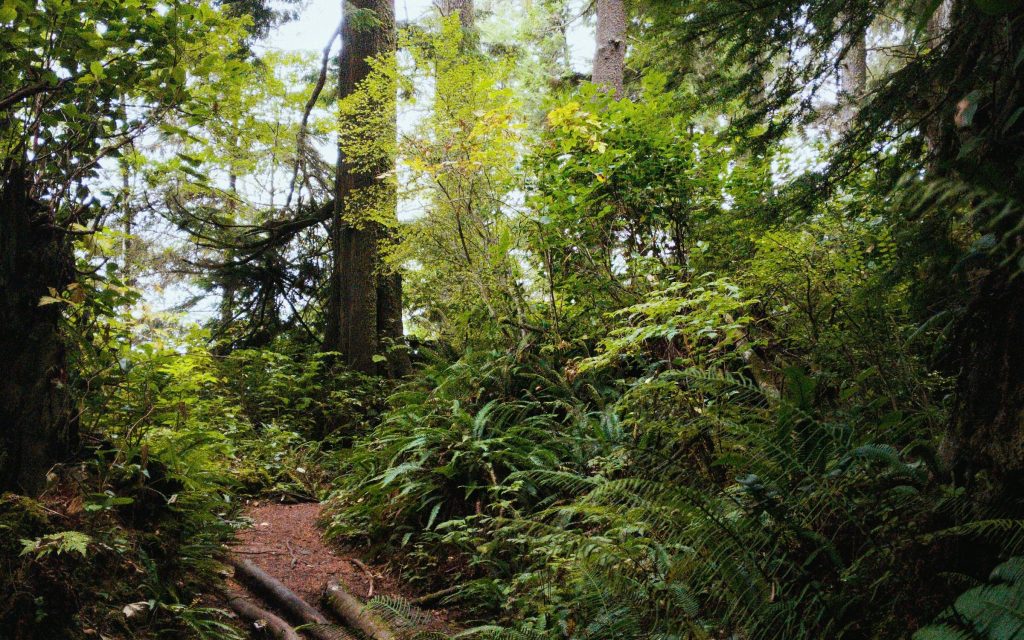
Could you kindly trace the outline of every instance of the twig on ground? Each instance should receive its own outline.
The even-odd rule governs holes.
[[[369,582],[367,597],[368,599],[373,597],[374,589],[374,576],[372,572],[366,564],[357,558],[347,558],[350,562],[362,570],[366,575]]]

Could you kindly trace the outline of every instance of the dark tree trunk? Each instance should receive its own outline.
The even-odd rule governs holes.
[[[939,177],[950,175],[995,196],[965,202],[972,210],[970,219],[977,233],[991,239],[992,248],[977,252],[961,262],[968,300],[955,332],[954,357],[957,384],[950,424],[943,447],[943,455],[957,479],[984,503],[1021,510],[1024,487],[1024,265],[1018,259],[1024,247],[1020,208],[1007,215],[1002,203],[1024,201],[1024,139],[1011,119],[1024,107],[1024,79],[1012,66],[1024,44],[1024,9],[1017,8],[1000,17],[986,16],[968,1],[940,5],[943,14],[934,20],[945,25],[930,35],[942,38],[944,53],[957,61],[952,82],[938,88],[946,98],[934,111],[940,115],[925,128],[931,158],[928,166]],[[961,118],[962,98],[981,88],[987,97],[971,120]]]
[[[377,293],[378,315],[377,324],[379,337],[387,347],[399,346],[403,340],[404,334],[402,315],[402,282],[400,273],[390,273],[380,279]],[[411,369],[411,361],[408,352],[402,348],[388,350],[387,374],[391,377],[401,377],[407,375]]]
[[[64,459],[77,448],[77,430],[71,416],[65,364],[65,352],[60,333],[61,304],[40,305],[41,297],[50,295],[51,288],[60,291],[72,280],[73,268],[70,247],[46,210],[29,196],[28,185],[21,171],[4,171],[8,178],[0,187],[0,363],[4,369],[0,381],[0,490],[13,490],[35,495],[43,488],[47,471],[54,463]]]
[[[378,373],[374,357],[379,351],[381,346],[378,337],[378,307],[377,302],[379,255],[378,244],[380,225],[375,223],[365,224],[362,229],[342,222],[341,269],[340,278],[342,289],[342,335],[345,342],[342,351],[349,366],[364,373]]]
[[[950,430],[945,444],[954,472],[960,480],[987,494],[988,502],[1000,502],[1007,498],[1021,499],[1024,495],[1024,276],[1013,274],[1014,269],[1003,268],[994,270],[980,278],[961,324],[957,342],[957,356],[961,369],[957,382],[956,402]]]
[[[394,210],[396,199],[393,189],[377,178],[394,167],[390,160],[369,168],[353,166],[340,150],[336,172],[336,187],[331,234],[333,260],[323,349],[340,352],[348,365],[361,372],[373,374],[379,372],[375,357],[384,347],[402,340],[401,281],[397,274],[391,273],[381,258],[382,243],[388,239],[388,231],[381,223],[366,220],[355,208],[359,202],[377,201]],[[395,47],[394,0],[356,0],[342,3],[342,11],[347,13],[352,9],[373,11],[377,24],[371,27],[356,25],[346,16],[342,34],[343,47],[339,64],[338,95],[341,100],[353,94],[370,73],[370,60],[383,54],[394,54]],[[408,356],[394,355],[389,358],[388,374],[403,375],[408,371]],[[368,194],[384,189],[390,191],[360,198],[359,193]],[[393,128],[379,134],[395,136]],[[395,105],[381,105],[381,109],[393,109]]]

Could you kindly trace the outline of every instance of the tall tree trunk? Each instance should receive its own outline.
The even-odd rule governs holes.
[[[848,127],[859,110],[861,100],[866,92],[867,84],[867,49],[866,40],[867,36],[866,31],[855,34],[841,63],[840,76],[840,127],[844,129]]]
[[[624,83],[624,63],[627,45],[626,40],[627,15],[623,0],[597,0],[596,7],[597,22],[596,29],[596,49],[593,63],[592,82],[615,91],[617,99],[622,97]]]
[[[60,333],[61,304],[40,305],[41,298],[50,294],[50,289],[62,290],[71,280],[73,267],[70,247],[46,210],[29,196],[28,184],[20,170],[4,170],[7,179],[0,187],[0,343],[0,361],[4,370],[0,380],[0,490],[14,490],[34,495],[43,488],[47,470],[77,448],[77,430],[71,414],[65,365],[65,352]]]
[[[331,236],[332,260],[331,283],[326,314],[324,350],[340,352],[349,366],[361,372],[373,374],[378,372],[376,356],[386,343],[400,341],[402,337],[401,279],[389,271],[381,259],[381,246],[388,238],[388,231],[380,222],[371,221],[356,208],[370,201],[381,202],[394,212],[397,200],[393,189],[377,178],[393,168],[393,159],[368,167],[347,158],[339,145]],[[342,7],[345,16],[342,34],[342,51],[339,62],[338,97],[343,100],[357,91],[360,83],[369,77],[371,69],[369,61],[381,55],[394,55],[396,44],[393,0],[343,0]],[[408,369],[408,356],[400,352],[389,357],[389,373],[402,376]],[[352,11],[371,11],[375,20],[352,20]],[[396,136],[393,125],[390,130],[379,132],[383,136]],[[380,109],[394,111],[394,104],[380,105]],[[375,197],[365,197],[376,191]]]
[[[1012,66],[1024,44],[1024,8],[1019,7],[994,19],[978,11],[973,2],[957,1],[938,20],[945,47],[957,61],[982,61],[976,66],[959,67],[948,85],[935,88],[939,101],[932,110],[935,122],[925,128],[933,158],[929,165],[938,177],[953,177],[993,195],[994,199],[976,198],[963,204],[972,208],[970,219],[976,233],[992,239],[992,249],[976,253],[963,263],[962,277],[968,288],[967,303],[953,336],[957,384],[950,424],[942,450],[955,476],[984,502],[1005,508],[1013,505],[1018,515],[1024,510],[1024,378],[1024,266],[1017,260],[1024,247],[1020,208],[1008,216],[1003,203],[1024,201],[1024,173],[1019,162],[1024,155],[1024,137],[1006,134],[1014,130],[1013,120],[1024,106],[1024,80]],[[987,98],[970,121],[959,119],[964,97],[982,88]]]
[[[931,46],[935,46],[949,26],[952,7],[952,0],[941,0],[935,8],[927,23],[926,30]]]
[[[929,48],[938,49],[944,45],[945,34],[949,28],[952,9],[952,0],[941,0],[928,20],[926,27],[926,34]],[[928,174],[933,175],[939,170],[937,163],[941,156],[939,146],[942,134],[942,124],[939,118],[933,117],[925,120],[922,125],[922,131],[928,154],[926,161],[926,170]]]

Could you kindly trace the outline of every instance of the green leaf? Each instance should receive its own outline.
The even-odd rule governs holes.
[[[0,22],[12,22],[17,19],[17,11],[13,3],[8,0],[0,8]]]

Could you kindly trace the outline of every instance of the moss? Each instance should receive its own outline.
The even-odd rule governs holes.
[[[0,497],[0,630],[0,638],[33,638],[34,629],[45,617],[46,599],[59,600],[54,594],[60,592],[59,586],[47,575],[41,574],[29,559],[21,556],[22,546],[21,539],[35,539],[54,531],[47,510],[37,501],[27,497],[5,492]]]
[[[21,550],[21,539],[34,539],[51,532],[52,528],[48,515],[45,509],[39,502],[27,497],[11,493],[0,494],[0,562],[4,562],[11,557],[17,558]]]

